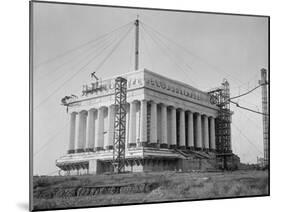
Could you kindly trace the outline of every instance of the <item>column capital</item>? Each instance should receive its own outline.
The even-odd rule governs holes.
[[[178,107],[180,108],[176,108],[180,111],[181,111],[185,112],[186,110],[186,109],[182,107]]]
[[[87,114],[87,111],[86,110],[82,110],[78,112],[80,113],[79,114],[83,115]]]
[[[87,111],[89,112],[93,112],[98,110],[96,108],[92,108]]]
[[[101,107],[97,108],[97,110],[102,110],[108,107],[106,106],[99,106]]]
[[[135,104],[140,100],[133,100],[131,101],[127,102],[130,104]]]

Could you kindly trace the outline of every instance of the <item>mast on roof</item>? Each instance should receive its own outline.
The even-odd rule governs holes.
[[[135,23],[135,71],[138,70],[139,66],[139,17],[137,14],[137,20],[136,18],[134,25]]]

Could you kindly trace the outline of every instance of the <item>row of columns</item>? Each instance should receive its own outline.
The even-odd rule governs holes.
[[[214,117],[208,116],[182,109],[180,109],[179,116],[179,142],[177,142],[177,109],[173,107],[162,104],[160,104],[161,110],[160,114],[161,118],[161,123],[157,123],[157,105],[154,101],[150,102],[150,107],[147,107],[147,101],[143,99],[140,103],[140,135],[139,140],[141,144],[148,143],[152,146],[156,146],[154,144],[160,143],[160,147],[164,147],[177,148],[175,147],[183,148],[187,147],[201,149],[210,149],[215,150],[215,121]],[[130,147],[136,146],[137,141],[136,130],[136,125],[137,101],[130,102],[130,114],[129,133],[129,137],[128,142]],[[150,126],[149,135],[147,133],[147,108],[150,108]],[[171,128],[169,129],[167,124],[168,120],[167,113],[168,115],[168,109],[169,107],[170,114]],[[159,136],[157,137],[157,124],[161,125],[161,135]],[[170,138],[168,143],[168,133],[170,133]],[[194,116],[195,118],[195,128],[194,125]],[[187,121],[185,121],[187,112]],[[186,128],[186,123],[187,125],[187,131]],[[149,142],[147,139],[149,137]],[[160,137],[159,141],[158,137]]]
[[[69,153],[89,151],[97,151],[103,149],[112,149],[113,145],[114,129],[114,121],[115,113],[114,106],[110,106],[108,109],[108,113],[107,124],[108,128],[105,132],[104,124],[105,116],[105,106],[98,109],[92,109],[88,111],[74,112],[70,113],[70,123],[69,146]],[[104,134],[107,133],[106,140]]]
[[[142,145],[159,146],[163,148],[181,148],[210,149],[215,150],[215,121],[214,117],[203,115],[199,113],[188,110],[177,108],[163,104],[159,105],[152,101],[141,100],[140,104],[136,101],[130,102],[130,106],[127,111],[126,138],[128,147],[134,147],[138,145]],[[115,110],[113,104],[107,108],[107,120],[105,117],[106,107],[102,107],[98,109],[92,109],[88,111],[82,111],[78,113],[74,112],[70,113],[70,118],[69,153],[88,151],[98,151],[102,149],[113,149],[114,129],[114,124]],[[178,126],[177,125],[177,110],[179,119]],[[107,129],[105,129],[105,119],[107,122]],[[162,131],[158,136],[158,130]],[[104,134],[107,133],[106,140]],[[160,118],[156,116],[160,114]],[[156,112],[160,109],[159,113]]]

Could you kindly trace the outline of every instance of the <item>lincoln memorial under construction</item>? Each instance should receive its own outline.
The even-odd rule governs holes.
[[[127,97],[125,108],[125,121],[124,171],[131,172],[158,171],[175,170],[179,171],[215,169],[218,165],[217,154],[219,146],[219,132],[215,126],[220,124],[216,121],[222,108],[210,101],[214,95],[209,92],[204,92],[184,83],[170,79],[145,69],[123,74],[122,78],[126,79]],[[67,106],[70,124],[69,135],[69,145],[67,154],[56,160],[56,164],[65,175],[74,174],[99,174],[113,171],[115,128],[116,107],[115,96],[115,77],[109,79],[101,80],[85,85],[80,96],[73,95],[63,100],[63,104]],[[232,155],[230,142],[227,152]]]

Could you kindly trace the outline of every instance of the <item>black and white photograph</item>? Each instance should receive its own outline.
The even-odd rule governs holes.
[[[153,8],[131,7],[60,2],[29,1],[30,23],[30,128],[30,209],[34,211],[143,204],[187,201],[269,196],[270,139],[269,128],[270,109],[269,28],[270,17],[265,15],[238,14]]]

